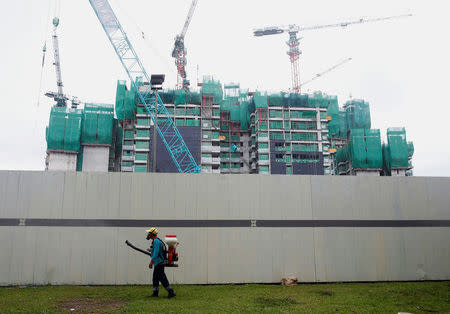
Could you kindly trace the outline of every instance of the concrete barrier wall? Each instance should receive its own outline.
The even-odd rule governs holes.
[[[259,175],[212,175],[34,172],[0,171],[0,284],[148,284],[152,281],[147,257],[127,247],[123,242],[127,239],[140,248],[149,247],[144,230],[152,224],[159,228],[161,237],[168,233],[176,233],[179,240],[180,267],[166,270],[172,283],[218,283],[279,282],[283,276],[297,276],[301,282],[416,280],[450,280],[450,178],[398,177],[265,176]]]

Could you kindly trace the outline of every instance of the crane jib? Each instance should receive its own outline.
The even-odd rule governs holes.
[[[150,78],[143,66],[126,34],[107,0],[89,0],[90,3],[95,13],[123,66],[136,90],[139,99],[146,109],[153,122],[155,122],[154,114],[156,109],[158,113],[166,115],[166,119],[158,121],[156,128],[179,172],[182,173],[196,173],[200,172],[200,167],[195,160],[174,123],[167,109],[164,105],[160,97],[155,92],[151,90]],[[144,91],[139,90],[140,85],[136,81],[137,76],[143,78],[148,84]]]

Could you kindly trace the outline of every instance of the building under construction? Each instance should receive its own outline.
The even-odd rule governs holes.
[[[201,173],[244,174],[267,174],[362,175],[411,175],[413,147],[412,142],[407,142],[405,130],[401,128],[390,128],[387,132],[387,143],[382,143],[379,129],[371,129],[369,104],[362,100],[350,100],[339,109],[337,97],[317,92],[313,94],[249,92],[236,84],[223,84],[209,77],[205,77],[199,91],[173,90],[160,90],[158,94],[170,114],[157,114],[154,119],[158,125],[164,125],[169,116],[175,124],[197,164],[201,166]],[[139,100],[135,87],[128,88],[125,81],[118,81],[116,94],[115,115],[113,105],[85,104],[84,109],[78,109],[54,106],[51,111],[49,125],[47,129],[47,155],[46,164],[48,170],[144,172],[178,172],[174,163],[160,136],[154,136],[154,123],[144,105]],[[148,86],[140,82],[139,89],[144,91]]]
[[[254,35],[259,36],[287,33],[292,73],[292,93],[271,93],[242,89],[239,84],[222,84],[211,77],[205,77],[198,90],[190,89],[185,70],[186,64],[184,38],[197,2],[193,0],[181,33],[176,37],[173,52],[178,73],[176,90],[163,90],[164,75],[148,75],[107,0],[89,0],[91,5],[130,79],[130,86],[124,81],[118,81],[115,105],[85,104],[84,109],[78,109],[78,103],[73,101],[71,109],[67,107],[68,96],[63,94],[57,34],[59,19],[55,15],[53,41],[58,92],[46,93],[57,102],[50,112],[50,120],[46,132],[47,148],[46,169],[70,171],[160,172],[239,174],[386,175],[412,175],[413,144],[407,141],[404,128],[390,128],[387,132],[387,143],[382,143],[379,130],[371,128],[369,104],[363,100],[350,100],[339,109],[337,97],[318,92],[302,95],[298,76],[299,40],[297,36],[300,31],[386,20],[403,16],[356,20],[342,23],[303,28],[293,25],[288,28],[266,28],[255,30]],[[316,76],[316,78],[351,59],[351,58]]]

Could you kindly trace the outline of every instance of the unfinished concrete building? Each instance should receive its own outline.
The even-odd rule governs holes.
[[[159,135],[154,134],[154,124],[163,125],[168,118],[172,119],[193,157],[203,173],[242,174],[282,174],[293,175],[302,174],[325,175],[412,175],[412,142],[407,143],[405,129],[388,129],[388,143],[382,144],[379,130],[371,128],[369,104],[362,100],[349,100],[340,110],[337,97],[318,92],[311,94],[250,92],[233,83],[224,85],[210,77],[205,77],[199,90],[162,90],[157,92],[167,110],[167,114],[157,114],[154,122],[138,97],[135,89],[127,87],[126,81],[118,81],[116,90],[115,113],[112,105],[86,104],[83,109],[77,109],[56,107],[52,108],[47,134],[47,169],[72,171],[179,172]],[[137,85],[141,92],[149,86],[140,81]]]

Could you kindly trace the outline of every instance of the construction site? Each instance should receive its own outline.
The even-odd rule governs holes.
[[[65,95],[63,91],[57,29],[60,18],[54,17],[53,49],[58,91],[45,93],[56,101],[51,110],[46,135],[47,147],[46,170],[77,171],[248,174],[412,176],[413,143],[407,140],[405,128],[389,128],[386,135],[387,141],[382,141],[380,130],[372,127],[369,103],[362,99],[350,99],[340,106],[337,97],[321,91],[306,94],[301,92],[301,87],[351,60],[348,58],[303,83],[299,82],[299,32],[327,27],[345,27],[349,25],[408,17],[404,15],[370,19],[362,19],[335,24],[307,27],[291,26],[255,29],[253,35],[257,37],[287,33],[292,84],[288,91],[273,93],[246,89],[238,83],[223,83],[213,76],[206,76],[195,86],[191,86],[186,73],[186,52],[184,39],[198,1],[193,1],[181,33],[176,36],[172,53],[177,71],[177,85],[172,89],[163,87],[165,74],[149,75],[146,71],[107,1],[90,1],[128,76],[129,81],[118,79],[114,104],[82,103]]]
[[[45,132],[46,151],[39,151],[46,171],[0,170],[0,286],[22,285],[132,285],[121,293],[124,303],[134,301],[150,307],[142,312],[175,311],[143,298],[144,289],[158,295],[159,281],[172,297],[191,302],[179,311],[200,312],[205,309],[195,303],[199,300],[216,308],[210,312],[321,312],[305,304],[319,290],[301,298],[292,288],[272,287],[280,308],[235,306],[236,295],[218,302],[217,293],[208,298],[193,285],[225,285],[214,287],[223,292],[244,287],[224,284],[250,284],[245,288],[254,291],[273,283],[314,283],[319,288],[331,283],[366,282],[369,290],[363,296],[358,289],[320,293],[320,304],[340,303],[340,295],[350,296],[349,307],[339,307],[344,312],[416,312],[418,295],[438,295],[444,307],[448,307],[448,294],[444,282],[434,292],[416,293],[412,287],[405,292],[413,300],[410,307],[398,307],[398,300],[389,296],[395,304],[386,310],[373,300],[373,282],[382,281],[388,294],[399,286],[391,281],[445,281],[450,279],[450,178],[420,176],[418,148],[414,158],[414,140],[421,153],[426,150],[404,107],[398,109],[401,115],[391,113],[400,101],[411,107],[410,98],[393,97],[400,91],[387,84],[392,100],[383,104],[355,93],[339,92],[348,82],[342,78],[336,88],[307,89],[311,81],[319,82],[338,68],[355,61],[361,54],[348,56],[303,82],[301,41],[304,32],[373,26],[372,33],[363,38],[372,39],[379,25],[412,20],[410,13],[379,18],[358,18],[336,23],[300,26],[293,24],[244,30],[251,43],[280,39],[282,49],[273,42],[267,45],[274,48],[270,52],[287,54],[285,69],[277,61],[268,84],[250,84],[268,79],[236,63],[227,75],[211,66],[196,79],[187,66],[187,47],[192,37],[186,36],[192,19],[201,20],[203,28],[214,27],[202,20],[207,18],[196,9],[203,1],[189,1],[181,20],[177,19],[176,35],[167,33],[167,53],[161,58],[170,60],[169,72],[148,73],[117,3],[106,0],[86,0],[79,10],[88,10],[106,50],[99,49],[107,67],[122,66],[119,72],[107,72],[101,65],[88,74],[80,68],[78,78],[93,80],[73,96],[69,86],[78,80],[70,81],[70,70],[63,83],[66,41],[61,40],[69,28],[60,28],[60,15],[49,10],[47,37],[53,41],[42,49],[41,73],[51,72],[51,85],[56,89],[39,94],[48,96],[44,123],[35,132]],[[29,297],[0,298],[0,309],[25,310]],[[81,304],[87,295],[91,302],[99,297],[92,291],[67,288]],[[215,47],[203,33],[201,51],[214,58]],[[230,66],[246,49],[228,55],[222,66]],[[159,14],[159,33],[165,41],[165,14]],[[84,41],[82,49],[89,55],[98,47]],[[157,5],[141,1],[143,15],[151,16],[146,9]],[[364,298],[373,303],[354,308],[355,301]],[[45,312],[50,305],[42,304],[29,312]],[[22,293],[8,287],[0,291],[4,295]],[[361,81],[359,64],[350,76]],[[326,42],[326,53],[336,54],[332,43]],[[286,306],[290,292],[299,302]],[[360,84],[372,89],[379,87],[370,80]],[[251,303],[272,293],[251,296]],[[223,45],[219,49],[237,49],[239,45]],[[270,50],[256,49],[250,53],[266,54]],[[422,309],[440,310],[421,303]],[[137,38],[150,37],[139,30]],[[390,44],[386,56],[396,49]],[[75,305],[66,306],[71,311],[78,311]],[[189,59],[200,51],[190,50]],[[77,50],[71,55],[82,61]],[[129,307],[131,312],[140,312],[138,307]],[[111,303],[111,297],[97,306]],[[337,311],[338,305],[323,312]],[[76,22],[80,15],[70,12]],[[213,35],[222,40],[223,33]]]

